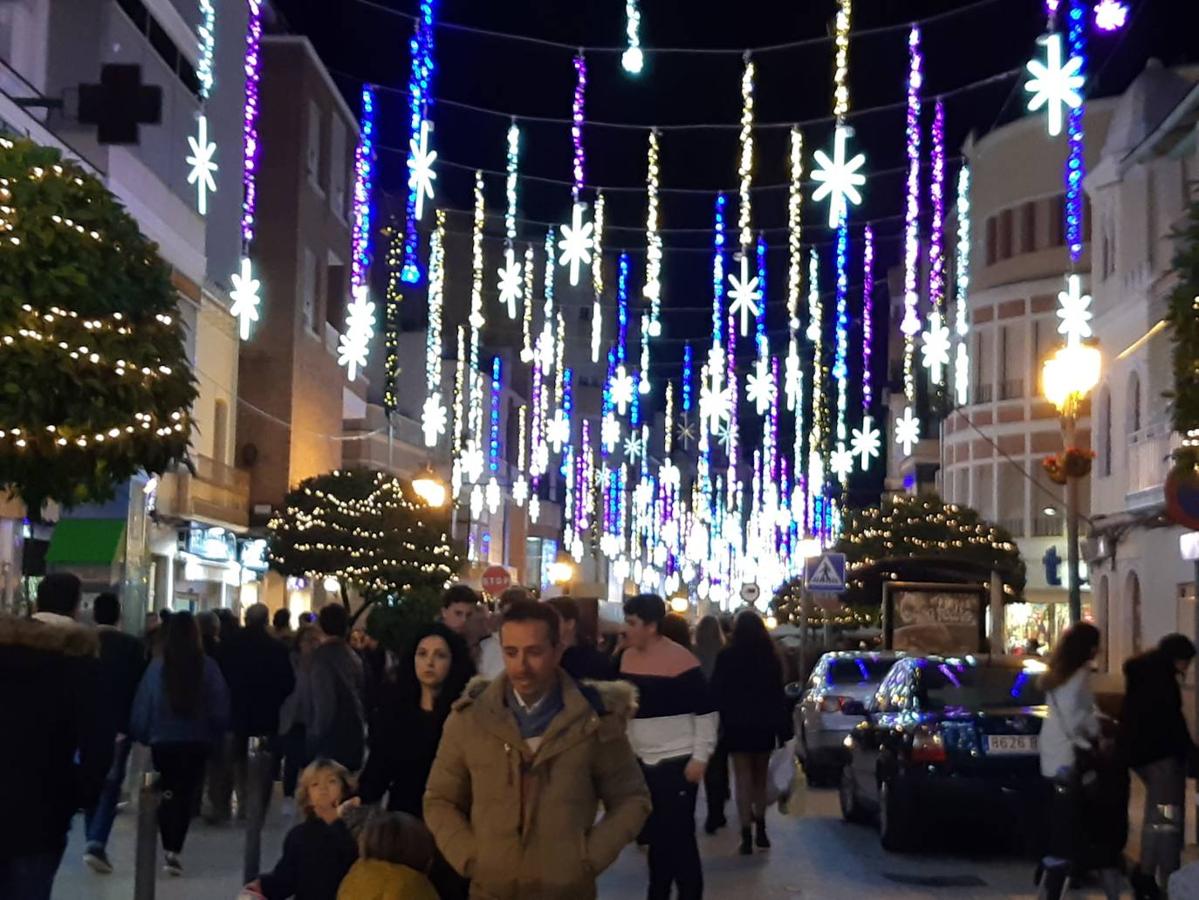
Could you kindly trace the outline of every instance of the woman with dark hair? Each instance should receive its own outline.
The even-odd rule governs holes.
[[[707,834],[715,834],[718,829],[728,824],[724,811],[729,795],[728,756],[723,740],[719,739],[705,771],[704,782],[707,812],[704,828]],[[715,615],[708,614],[701,618],[696,627],[695,634],[694,651],[706,680],[711,683],[715,671],[716,661],[725,644],[725,636],[719,620]]]
[[[461,638],[441,623],[433,623],[418,630],[398,665],[396,684],[387,688],[381,701],[376,726],[370,737],[370,753],[360,781],[360,795],[364,803],[378,802],[386,792],[388,810],[423,817],[422,800],[428,777],[452,703],[459,697],[473,671],[468,650]]]
[[[1041,774],[1051,783],[1050,825],[1048,851],[1038,866],[1038,879],[1042,887],[1042,896],[1055,900],[1064,892],[1071,871],[1091,867],[1092,862],[1106,871],[1105,885],[1118,878],[1114,870],[1119,859],[1096,859],[1093,850],[1099,845],[1087,823],[1087,799],[1084,795],[1084,782],[1094,785],[1099,777],[1096,748],[1101,732],[1090,682],[1092,661],[1098,653],[1101,637],[1097,627],[1081,621],[1062,634],[1039,683],[1046,693],[1048,712],[1039,737]],[[1122,840],[1114,849],[1117,856],[1123,844]]]
[[[688,650],[692,650],[690,630],[686,617],[674,612],[668,612],[659,624],[659,634],[669,639]]]
[[[228,728],[230,714],[228,689],[216,663],[204,654],[196,621],[189,612],[175,612],[167,623],[161,656],[151,662],[140,682],[130,718],[130,736],[151,748],[153,762],[160,775],[162,795],[158,817],[164,852],[164,868],[175,877],[183,873],[179,857],[186,837],[193,808],[204,774],[205,762],[213,745]]]
[[[769,761],[772,750],[791,737],[792,729],[786,709],[781,662],[765,624],[757,613],[746,609],[737,616],[729,645],[718,655],[712,681],[712,687],[720,717],[722,740],[732,760],[737,807],[741,826],[740,854],[752,855],[754,843],[762,850],[771,847],[765,828],[766,794]]]

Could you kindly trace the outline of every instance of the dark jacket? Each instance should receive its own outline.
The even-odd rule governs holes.
[[[370,735],[370,754],[360,780],[359,794],[365,804],[378,802],[384,793],[388,793],[388,809],[423,818],[422,801],[429,775],[449,710],[439,706],[430,712],[423,711],[417,703],[394,688],[389,691],[376,716]]]
[[[97,630],[100,648],[100,688],[105,719],[113,733],[128,734],[130,713],[139,683],[146,666],[145,648],[141,640],[112,626],[98,626]]]
[[[308,695],[303,703],[308,758],[326,757],[337,761],[353,772],[361,767],[365,748],[365,734],[364,675],[361,660],[344,640],[333,640],[321,645],[312,653]]]
[[[264,627],[247,627],[233,635],[226,646],[222,646],[221,660],[231,696],[232,728],[237,736],[275,735],[278,731],[280,707],[295,686],[295,677],[288,651],[284,644],[270,635]]]
[[[577,644],[566,649],[561,660],[561,668],[577,681],[586,680],[616,680],[618,674],[610,658],[589,644]]]
[[[1167,758],[1188,760],[1194,752],[1194,746],[1183,713],[1179,678],[1172,659],[1157,648],[1126,661],[1124,665],[1126,688],[1120,726],[1120,744],[1128,765],[1133,768]]]
[[[730,752],[763,752],[771,750],[778,741],[785,741],[792,736],[793,731],[787,711],[781,665],[776,655],[765,655],[756,648],[745,648],[729,645],[717,655],[711,686],[720,719],[722,742]]]
[[[282,857],[272,872],[263,874],[259,878],[263,893],[267,900],[285,900],[293,897],[297,900],[336,900],[339,884],[357,859],[357,845],[345,823],[339,819],[331,824],[313,817],[292,828],[285,837]]]
[[[203,688],[201,705],[193,716],[178,715],[172,708],[167,695],[163,659],[159,657],[151,661],[139,685],[130,717],[130,735],[139,742],[148,745],[172,743],[216,743],[229,728],[229,697],[226,683],[217,664],[206,655],[202,674]]]
[[[0,818],[0,859],[63,849],[74,811],[94,805],[112,758],[113,738],[103,725],[100,698],[99,642],[95,630],[74,624],[54,624],[0,615],[0,707],[3,724],[0,752],[0,807],[10,812]]]

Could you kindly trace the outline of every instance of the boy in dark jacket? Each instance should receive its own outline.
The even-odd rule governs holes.
[[[100,647],[100,668],[103,726],[113,746],[113,759],[96,805],[85,812],[85,828],[87,843],[84,860],[94,871],[105,874],[113,870],[106,854],[106,846],[114,820],[132,744],[129,734],[129,715],[146,662],[143,644],[139,639],[120,630],[121,605],[115,594],[103,592],[93,602],[93,618],[96,624]]]
[[[1157,648],[1127,661],[1124,666],[1126,685],[1120,732],[1121,747],[1128,763],[1145,785],[1145,807],[1142,832],[1140,865],[1131,878],[1138,897],[1159,897],[1158,889],[1179,866],[1184,832],[1185,784],[1188,764],[1195,754],[1195,747],[1182,711],[1182,697],[1179,682],[1196,655],[1195,645],[1184,635],[1172,634],[1162,638]]]
[[[0,819],[0,897],[27,900],[48,900],[75,810],[94,805],[111,760],[112,738],[100,721],[98,640],[95,632],[74,622],[82,592],[78,577],[60,572],[44,578],[38,589],[37,612],[32,620],[0,616],[0,704],[4,725],[4,739],[0,743],[0,770],[9,774],[0,783],[0,805],[11,813]]]

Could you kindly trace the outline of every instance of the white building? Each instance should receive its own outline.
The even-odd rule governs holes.
[[[199,393],[192,411],[194,472],[175,473],[147,492],[145,478],[126,485],[112,503],[72,510],[69,520],[107,523],[114,550],[108,565],[72,561],[68,526],[49,546],[57,567],[78,570],[90,592],[111,587],[122,587],[129,624],[138,627],[143,610],[172,604],[176,575],[182,576],[190,541],[178,539],[196,528],[216,527],[229,536],[247,525],[247,483],[232,466],[238,365],[237,324],[229,313],[229,279],[239,257],[242,166],[241,132],[247,11],[245,3],[215,3],[213,86],[205,102],[200,91],[202,3],[198,0],[12,0],[0,4],[0,129],[57,148],[96,175],[124,204],[170,266]],[[80,124],[74,108],[78,85],[98,83],[104,64],[138,64],[142,82],[162,90],[161,124],[141,126],[138,144],[100,145],[94,126]],[[189,136],[196,136],[200,112],[207,112],[208,138],[216,144],[217,192],[208,197],[207,217],[199,215],[196,187],[188,183]],[[9,503],[0,514],[0,603],[11,602],[21,569],[23,507]],[[239,583],[233,564],[210,569],[195,560],[188,572],[214,584],[215,596],[228,605]],[[62,110],[36,104],[65,100]]]
[[[1155,644],[1160,637],[1176,630],[1196,638],[1195,568],[1180,557],[1179,536],[1185,532],[1164,520],[1163,486],[1178,439],[1172,432],[1167,394],[1173,388],[1171,335],[1163,320],[1174,281],[1171,272],[1174,243],[1170,233],[1183,219],[1199,178],[1199,68],[1167,70],[1152,61],[1118,102],[1100,160],[1084,183],[1094,209],[1095,247],[1092,277],[1094,331],[1103,355],[1103,376],[1094,396],[1095,464],[1091,481],[1092,539],[1089,545],[1095,609],[1109,639],[1104,662],[1115,672],[1123,659]]]

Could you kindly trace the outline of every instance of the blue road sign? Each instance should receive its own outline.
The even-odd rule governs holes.
[[[805,583],[808,590],[820,592],[843,592],[846,588],[846,556],[842,553],[829,552],[806,560],[805,569]]]

